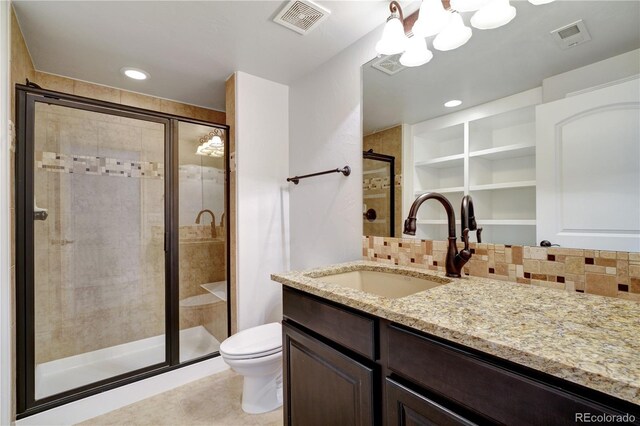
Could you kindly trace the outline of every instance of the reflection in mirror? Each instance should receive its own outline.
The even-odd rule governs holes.
[[[396,195],[395,174],[396,169],[394,156],[377,153],[371,148],[363,152],[363,224],[364,232],[368,235],[385,236],[392,237],[396,236],[396,223],[401,212],[396,208],[398,200]]]
[[[371,133],[365,136],[363,142],[363,151],[369,153],[370,158],[377,156],[378,160],[364,160],[363,165],[367,171],[363,177],[363,206],[368,205],[367,209],[378,206],[382,203],[386,204],[389,212],[386,220],[387,226],[376,225],[365,218],[363,227],[365,235],[386,236],[401,236],[402,228],[402,164],[402,137],[403,133],[402,126],[396,126],[380,131]],[[384,177],[376,176],[371,171],[380,169],[380,155],[393,158],[393,179],[387,171],[389,178],[386,182]],[[389,189],[379,189],[379,187],[393,188],[393,197],[389,200],[391,193]],[[386,194],[387,199],[380,199],[380,193]]]
[[[456,208],[458,223],[462,196],[472,195],[478,226],[484,227],[483,242],[534,246],[545,240],[563,246],[640,252],[640,1],[559,1],[537,7],[527,2],[513,2],[518,16],[509,24],[497,30],[476,32],[468,43],[453,51],[435,53],[435,59],[422,67],[406,68],[399,65],[397,56],[379,57],[364,65],[364,145],[383,129],[404,129],[406,135],[399,137],[402,154],[396,154],[396,163],[402,163],[403,211],[398,220],[405,218],[412,200],[424,192],[442,192]],[[446,218],[441,207],[425,204],[418,214],[417,238],[442,240],[447,238]],[[551,31],[568,25],[576,30],[570,35],[583,42],[565,43]],[[463,103],[448,109],[444,104],[455,99]],[[373,150],[383,152],[388,144],[382,142]],[[461,13],[467,25],[472,13]]]
[[[179,126],[179,261],[180,362],[184,362],[204,356],[219,350],[220,343],[227,338],[227,297],[225,227],[225,162],[224,153],[226,137],[222,128],[180,121]]]

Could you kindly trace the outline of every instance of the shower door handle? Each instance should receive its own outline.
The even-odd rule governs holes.
[[[65,246],[65,245],[74,243],[74,240],[60,239],[62,240],[51,240],[51,244],[54,245],[56,245]]]
[[[43,209],[39,209],[39,210],[34,211],[34,220],[38,220],[43,221],[47,219],[48,215],[48,214],[47,210]]]

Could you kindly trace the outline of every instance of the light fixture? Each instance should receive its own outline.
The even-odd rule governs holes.
[[[477,11],[472,17],[470,22],[473,27],[480,29],[494,29],[507,24],[516,16],[516,8],[510,5],[509,0],[492,0]]]
[[[490,0],[451,0],[450,3],[451,8],[459,12],[466,12],[475,11],[479,9],[486,4]]]
[[[451,13],[446,10],[445,9],[441,0],[422,0],[417,20],[413,26],[412,30],[413,36],[424,37],[428,37],[437,34],[445,28],[451,19]]]
[[[433,57],[433,53],[428,49],[426,39],[422,37],[414,36],[408,39],[408,45],[407,49],[400,58],[400,63],[405,66],[410,67],[416,67],[428,63]]]
[[[420,66],[428,62],[433,58],[433,53],[428,49],[425,37],[436,35],[433,44],[434,48],[441,51],[453,50],[467,43],[473,34],[470,27],[466,26],[460,12],[476,11],[471,18],[470,22],[473,27],[480,29],[493,29],[505,25],[515,18],[517,12],[515,7],[511,6],[510,0],[422,0],[419,11],[415,12],[405,20],[399,2],[392,0],[389,6],[391,14],[388,18],[383,31],[382,37],[375,46],[378,54],[390,56],[402,53],[399,61],[401,65],[408,67]],[[413,22],[412,37],[407,38],[403,25]],[[549,3],[555,0],[528,0],[535,5]]]
[[[121,69],[121,71],[124,75],[132,79],[139,80],[144,80],[148,78],[149,78],[149,74],[143,70],[135,68],[127,67],[125,67]]]
[[[450,100],[444,104],[445,107],[450,108],[456,107],[461,105],[463,101],[459,100]]]
[[[459,13],[453,13],[451,21],[435,38],[433,42],[433,47],[438,50],[443,51],[453,50],[465,44],[472,36],[472,30],[464,24],[462,17]]]
[[[215,129],[199,139],[199,146],[197,147],[196,154],[199,155],[215,157],[221,157],[224,155],[224,151],[223,130],[219,129]]]
[[[399,4],[396,1],[392,1],[389,6],[391,13],[386,22],[381,40],[376,45],[376,50],[379,54],[386,55],[391,55],[401,53],[406,49],[407,39],[404,29],[402,11]]]

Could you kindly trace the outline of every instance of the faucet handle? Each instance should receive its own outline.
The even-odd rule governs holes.
[[[469,250],[469,228],[465,228],[462,233],[462,239],[464,243],[464,250]]]
[[[481,227],[479,228],[477,228],[476,233],[477,239],[477,243],[481,243],[481,234],[483,230],[483,228]]]

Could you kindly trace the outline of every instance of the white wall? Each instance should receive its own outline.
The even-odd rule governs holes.
[[[10,174],[9,151],[11,138],[9,134],[10,96],[9,64],[10,50],[10,2],[3,0],[0,4],[0,361],[0,424],[5,425],[10,424],[11,416],[12,386],[11,373],[11,327],[12,319],[11,315],[10,284],[10,223],[9,207],[10,187]]]
[[[567,94],[637,75],[640,73],[640,48],[632,51],[619,55],[560,74],[548,78],[543,80],[543,102],[545,103],[564,98]]]
[[[344,50],[310,74],[293,83],[290,87],[290,162],[289,171],[291,175],[306,174],[349,165],[352,170],[351,176],[345,177],[339,173],[302,180],[299,185],[291,185],[291,268],[301,269],[362,258],[362,150],[361,65],[375,57],[375,44],[382,33],[374,31]]]
[[[286,181],[289,170],[289,87],[244,73],[239,71],[236,75],[236,146],[237,194],[237,238],[238,326],[239,330],[269,322],[280,321],[282,317],[281,285],[270,280],[271,273],[289,270],[289,185]]]

